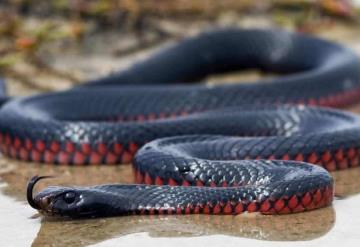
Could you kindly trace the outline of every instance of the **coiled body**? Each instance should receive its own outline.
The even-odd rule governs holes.
[[[136,177],[138,183],[155,184],[160,186],[132,185],[109,185],[86,188],[51,188],[40,194],[31,202],[36,207],[52,213],[71,216],[102,216],[138,213],[235,213],[259,211],[266,213],[279,213],[298,212],[331,204],[333,187],[330,175],[322,168],[301,162],[317,164],[329,170],[342,169],[358,165],[360,143],[359,118],[354,115],[334,110],[312,107],[281,105],[288,104],[301,104],[340,107],[357,102],[360,94],[360,61],[351,51],[334,44],[306,36],[274,31],[225,29],[206,33],[186,40],[162,50],[150,58],[118,74],[91,82],[83,86],[68,91],[14,100],[3,107],[0,112],[0,147],[2,152],[14,158],[31,161],[61,164],[73,164],[126,163],[133,160]],[[252,84],[219,85],[213,86],[186,84],[210,74],[253,67],[286,75]],[[67,205],[75,202],[80,196],[89,200],[81,208]],[[235,188],[198,188],[204,186]],[[51,198],[51,203],[45,203],[43,198]],[[147,143],[134,157],[136,150]],[[165,83],[175,83],[172,87]],[[34,179],[30,189],[38,179]]]

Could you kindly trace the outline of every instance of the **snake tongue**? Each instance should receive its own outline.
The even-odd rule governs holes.
[[[53,176],[39,176],[35,175],[37,176],[33,176],[29,181],[27,185],[27,200],[30,206],[34,208],[35,209],[40,210],[41,208],[38,203],[34,200],[33,195],[33,190],[35,186],[35,184],[39,181],[43,179],[49,178],[53,178]]]

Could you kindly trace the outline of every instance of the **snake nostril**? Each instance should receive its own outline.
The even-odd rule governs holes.
[[[50,198],[46,197],[42,198],[40,201],[40,205],[42,208],[46,208],[50,203]]]

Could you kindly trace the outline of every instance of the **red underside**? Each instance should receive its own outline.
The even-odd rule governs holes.
[[[0,149],[2,153],[13,158],[22,160],[48,163],[71,164],[81,165],[87,163],[94,164],[107,163],[105,164],[130,163],[139,146],[137,143],[131,143],[125,147],[121,143],[115,143],[109,148],[106,143],[99,143],[92,145],[88,143],[76,144],[71,142],[63,143],[55,140],[50,143],[45,143],[45,141],[40,139],[38,140],[22,139],[10,135],[6,133],[0,133]],[[318,155],[315,151],[312,157],[305,157],[300,152],[296,157],[292,157],[292,159],[323,165],[329,171],[350,167],[357,166],[359,162],[359,149],[355,149],[345,150],[339,149],[336,155],[328,153]],[[359,102],[360,94],[360,88],[355,90],[344,92],[336,95],[324,97],[317,99],[310,99],[296,102],[300,104],[317,105],[335,107],[344,107]],[[153,120],[157,118],[169,118],[188,114],[185,112],[167,115],[163,113],[135,116],[132,120],[140,121]],[[274,159],[290,159],[286,154],[282,157],[258,157],[256,158]]]
[[[329,205],[332,203],[334,191],[332,187],[323,187],[325,188],[318,189],[314,191],[310,191],[304,194],[297,194],[290,197],[272,198],[267,199],[261,202],[255,201],[230,201],[225,203],[221,202],[214,204],[210,202],[203,204],[198,204],[194,205],[190,204],[184,207],[174,208],[173,207],[167,208],[141,208],[136,214],[191,214],[195,213],[216,214],[239,214],[245,212],[259,212],[263,214],[281,214],[294,213],[306,211],[324,207]],[[184,179],[182,183],[178,183],[172,179],[168,179],[165,184],[161,178],[157,177],[153,180],[147,173],[143,174],[134,168],[134,171],[136,179],[136,183],[140,183],[160,185],[168,184],[166,185],[177,186],[179,185],[188,186],[191,184]],[[198,186],[204,186],[204,183],[198,180],[195,185]],[[221,187],[227,187],[227,184],[222,183]],[[216,185],[212,183],[211,187],[216,187]],[[238,185],[232,184],[231,187],[235,187]]]

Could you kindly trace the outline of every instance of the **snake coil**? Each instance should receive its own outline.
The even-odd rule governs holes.
[[[49,187],[32,198],[33,185],[42,178],[34,177],[28,185],[28,198],[30,205],[48,214],[75,217],[91,217],[136,214],[180,214],[197,213],[234,214],[259,211],[266,214],[301,212],[329,205],[333,198],[333,180],[327,171],[359,166],[360,144],[360,118],[353,114],[318,106],[342,107],[358,102],[360,97],[360,60],[353,52],[337,44],[304,35],[285,32],[278,30],[239,30],[235,28],[228,28],[203,33],[169,46],[145,60],[119,73],[93,81],[70,90],[10,100],[0,111],[0,149],[3,154],[21,160],[49,163],[82,165],[89,164],[112,164],[133,162],[136,184],[130,185],[111,184],[88,187]],[[258,67],[262,71],[282,74],[282,76],[260,80],[256,83],[223,85],[189,84],[211,74]]]

